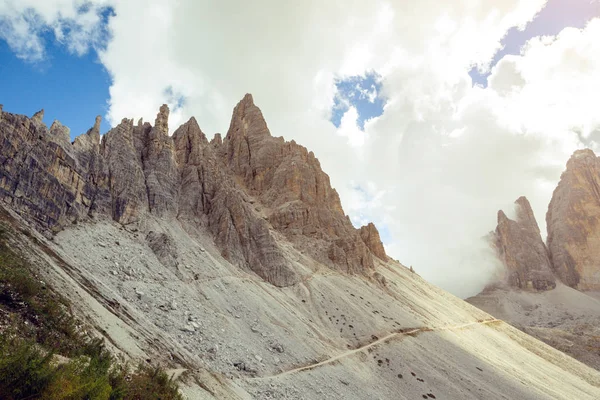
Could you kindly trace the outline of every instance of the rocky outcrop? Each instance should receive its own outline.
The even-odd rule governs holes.
[[[363,241],[367,246],[372,253],[379,258],[384,261],[388,259],[382,242],[379,233],[377,229],[373,223],[370,223],[360,228],[360,235]]]
[[[572,287],[583,290],[600,290],[600,161],[591,149],[576,151],[569,160],[558,185],[553,194],[546,217],[548,232],[548,245],[555,273],[563,282]]]
[[[175,271],[176,275],[180,275],[177,270],[178,262],[178,253],[177,246],[173,238],[169,235],[163,232],[150,231],[146,236],[146,240],[150,248],[156,256],[159,261],[165,266]]]
[[[529,202],[525,197],[520,197],[516,202],[516,220],[509,219],[503,211],[498,211],[498,224],[495,232],[492,236],[493,244],[506,269],[505,280],[508,285],[516,288],[540,291],[549,290],[556,287],[555,279],[552,273],[552,267],[547,249],[541,237],[539,228]]]
[[[112,202],[111,207],[112,218],[116,221],[125,225],[139,222],[144,213],[149,209],[145,176],[138,152],[134,144],[134,137],[133,120],[124,119],[117,127],[110,130],[103,138],[102,145],[103,155],[108,166],[109,174],[109,185]]]
[[[88,171],[80,167],[79,163],[69,145],[67,149],[63,139],[57,140],[65,131],[55,123],[53,133],[49,132],[42,120],[44,111],[40,111],[31,118],[4,112],[0,121],[0,200],[7,203],[41,231],[49,234],[89,213],[92,208],[98,192],[97,182],[89,176]]]
[[[373,255],[368,246],[343,212],[337,191],[331,187],[329,177],[322,170],[319,162],[312,152],[294,142],[285,142],[283,138],[272,137],[261,112],[254,103],[251,95],[246,95],[242,101],[235,107],[229,129],[222,146],[217,147],[221,157],[243,184],[248,194],[268,209],[267,217],[273,228],[281,232],[295,245],[319,261],[347,272],[358,272],[373,268]],[[382,247],[377,249],[379,256],[386,257]]]
[[[175,158],[173,141],[168,134],[168,120],[169,110],[167,106],[163,105],[160,109],[156,119],[154,127],[149,130],[144,131],[148,133],[144,140],[142,158],[150,211],[158,216],[177,215],[177,210],[179,183],[179,176]]]
[[[49,136],[50,140],[54,141],[64,149],[70,150],[70,129],[62,124],[56,119],[50,127]]]
[[[40,230],[50,232],[60,230],[67,224],[80,219],[106,216],[124,225],[134,224],[142,230],[146,216],[180,220],[211,232],[222,256],[241,268],[253,272],[274,285],[288,286],[299,282],[299,276],[286,253],[286,240],[316,261],[345,272],[369,274],[374,265],[374,258],[387,259],[379,234],[372,224],[356,230],[342,209],[340,199],[313,153],[292,141],[272,137],[261,111],[254,103],[251,95],[246,95],[235,108],[225,140],[218,134],[209,142],[193,117],[169,136],[169,108],[163,104],[153,126],[140,120],[134,126],[133,119],[124,119],[100,139],[101,118],[97,117],[94,126],[71,143],[69,130],[56,120],[49,130],[43,123],[43,110],[29,118],[3,112],[0,121],[0,198],[36,225]],[[164,237],[149,233],[148,239],[158,257],[171,266],[174,258],[165,256],[159,249],[169,243]]]
[[[191,118],[173,134],[175,157],[179,166],[181,180],[181,189],[179,199],[180,218],[184,218],[203,222],[214,235],[216,244],[221,250],[223,256],[231,262],[247,270],[254,272],[267,281],[277,286],[288,286],[298,282],[298,276],[292,268],[270,232],[268,223],[254,211],[252,204],[247,201],[247,196],[237,187],[232,178],[223,168],[223,164],[199,127],[195,119]]]

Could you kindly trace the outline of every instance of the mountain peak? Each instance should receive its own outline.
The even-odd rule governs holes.
[[[516,220],[510,220],[502,210],[498,211],[498,224],[492,239],[497,254],[505,266],[505,281],[510,286],[525,289],[541,291],[551,289],[556,286],[548,251],[542,240],[539,228],[529,202],[523,195],[515,201],[517,216]]]
[[[163,134],[168,135],[168,119],[170,111],[168,105],[164,104],[160,108],[155,121],[154,129]]]
[[[530,203],[525,196],[521,196],[515,201],[516,209],[517,221],[521,223],[526,225],[539,233],[540,231],[534,214]]]
[[[269,136],[271,135],[261,111],[254,103],[253,98],[251,94],[246,94],[242,100],[236,105],[233,112],[231,121],[226,138],[231,140],[236,137],[252,137]]]
[[[42,123],[44,116],[44,109],[41,109],[32,116],[31,120],[35,123]]]
[[[100,131],[101,124],[102,118],[99,114],[98,116],[96,116],[94,125],[92,129],[97,132],[99,133]]]
[[[241,102],[248,105],[254,105],[253,97],[252,94],[248,93],[247,92],[241,101]]]

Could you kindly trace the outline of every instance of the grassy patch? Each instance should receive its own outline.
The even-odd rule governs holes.
[[[181,399],[176,385],[163,370],[142,365],[135,369],[119,364],[105,348],[103,341],[87,336],[72,314],[65,298],[55,292],[35,275],[34,270],[24,258],[10,247],[11,230],[6,225],[0,225],[0,399],[46,399],[51,400],[98,399],[109,400],[160,399],[164,400]],[[62,362],[57,362],[57,354],[63,356]]]

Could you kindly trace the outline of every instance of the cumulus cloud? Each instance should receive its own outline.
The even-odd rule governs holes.
[[[0,38],[4,39],[19,58],[32,62],[41,61],[45,56],[45,42],[44,38],[50,31],[53,35],[55,40],[63,44],[72,52],[78,55],[84,55],[90,47],[100,47],[108,37],[103,25],[104,19],[103,15],[109,4],[109,0],[100,0],[92,2],[84,0],[0,0]]]
[[[570,153],[579,146],[597,146],[599,113],[594,111],[599,96],[599,21],[592,21],[584,30],[566,29],[556,37],[533,38],[518,56],[506,56],[491,69],[488,88],[472,87],[468,71],[474,66],[485,71],[510,27],[524,27],[544,5],[546,0],[454,1],[361,1],[327,2],[308,0],[291,6],[275,0],[261,0],[256,2],[180,0],[176,2],[131,0],[112,4],[115,15],[108,19],[109,42],[98,54],[112,77],[109,119],[113,125],[125,117],[142,116],[152,121],[160,104],[171,103],[171,130],[194,114],[207,134],[226,131],[233,106],[247,92],[251,92],[264,114],[273,134],[298,141],[314,151],[339,192],[344,206],[356,225],[372,219],[384,230],[389,253],[433,282],[463,297],[478,292],[497,266],[481,237],[494,228],[497,209],[508,208],[519,195],[528,195],[543,230],[545,210],[553,188]],[[349,104],[338,129],[330,122],[339,79],[375,73],[382,79],[377,95],[387,99],[383,114],[366,122],[363,130],[359,127],[357,109]],[[76,14],[53,14],[49,8],[40,14],[48,27],[62,20],[80,21]],[[25,38],[32,28],[21,28],[14,12],[12,35]],[[66,8],[81,12],[75,1],[53,0]],[[96,11],[109,3],[93,3]],[[30,41],[32,49],[44,44]],[[33,54],[43,54],[43,50],[29,50]]]

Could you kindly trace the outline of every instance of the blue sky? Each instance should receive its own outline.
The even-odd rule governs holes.
[[[491,64],[491,68],[504,56],[508,54],[518,55],[522,46],[531,38],[544,35],[556,35],[566,27],[583,28],[592,16],[600,16],[600,1],[592,0],[549,0],[546,6],[526,28],[522,31],[517,28],[511,28],[502,42],[503,48],[496,54]],[[384,98],[379,95],[375,99],[365,96],[365,92],[371,92],[376,89],[377,94],[381,93],[381,78],[377,73],[373,72],[362,76],[354,76],[336,80],[336,87],[338,92],[332,112],[331,121],[338,128],[343,115],[348,109],[350,104],[358,110],[358,126],[363,130],[365,121],[383,114],[383,110],[386,102]],[[469,72],[474,84],[487,86],[487,81],[490,71],[479,72],[476,67]]]
[[[523,44],[533,37],[547,35],[556,35],[566,27],[584,28],[587,22],[594,16],[600,16],[600,1],[594,0],[549,0],[546,6],[531,23],[528,24],[525,30],[521,31],[516,28],[511,28],[502,42],[503,49],[496,54],[491,64],[493,66],[504,56],[508,54],[518,55]],[[487,77],[490,71],[484,72],[479,72],[475,67],[470,73],[474,84],[479,84],[483,86],[487,86]]]
[[[364,123],[368,120],[382,114],[385,103],[385,99],[380,95],[381,91],[381,76],[374,72],[370,72],[362,76],[357,76],[347,77],[343,79],[338,78],[335,83],[337,91],[332,112],[331,122],[337,127],[340,126],[343,115],[348,110],[350,106],[354,106],[358,110],[359,114],[357,123],[360,128],[364,130]]]
[[[0,100],[6,111],[30,115],[43,107],[45,111],[45,122],[50,125],[55,118],[70,127],[72,138],[84,132],[92,125],[96,115],[105,115],[108,109],[110,77],[93,50],[82,56],[71,54],[62,43],[58,43],[51,32],[46,32],[43,38],[46,45],[46,58],[40,62],[30,63],[18,58],[4,41],[0,40]],[[582,28],[592,15],[600,15],[600,2],[589,0],[550,0],[547,6],[525,30],[511,29],[503,41],[504,49],[495,56],[492,66],[506,54],[518,54],[521,47],[527,40],[535,36],[556,34],[566,26]],[[380,94],[381,85],[380,76],[374,72],[365,75],[340,78],[336,81],[337,94],[330,121],[338,128],[343,115],[350,105],[358,110],[358,126],[363,129],[366,120],[382,115],[385,101]],[[479,72],[474,68],[470,73],[475,84],[486,85],[489,72]],[[110,128],[107,122],[103,121],[102,132]],[[368,93],[377,93],[376,97],[369,97]],[[565,13],[565,8],[571,11]]]
[[[43,108],[45,112],[44,120],[48,126],[56,119],[71,128],[72,138],[85,132],[93,126],[96,115],[104,116],[108,108],[110,77],[104,67],[99,63],[97,54],[91,51],[82,56],[71,55],[64,46],[56,42],[51,34],[47,34],[45,37],[47,57],[42,61],[34,63],[26,62],[16,57],[5,41],[0,40],[0,102],[7,112],[30,115]],[[102,133],[111,127],[103,120]]]

